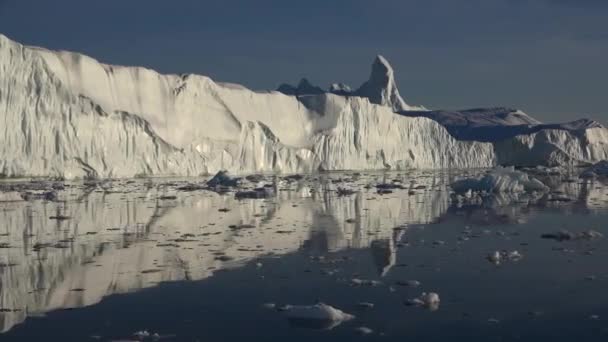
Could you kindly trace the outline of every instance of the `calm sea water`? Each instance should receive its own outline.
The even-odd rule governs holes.
[[[93,183],[4,182],[0,210],[0,341],[113,341],[117,340],[206,341],[240,341],[245,338],[257,341],[366,341],[448,341],[605,341],[608,337],[608,238],[576,236],[590,229],[608,235],[608,186],[566,177],[544,179],[553,189],[549,196],[489,196],[482,203],[458,205],[451,199],[448,184],[465,173],[388,173],[307,175],[304,179],[287,181],[268,176],[262,181],[276,185],[276,196],[265,199],[236,200],[234,194],[182,188],[204,180],[129,180]],[[351,321],[324,326],[290,322],[282,312],[268,306],[311,305],[320,301],[357,317]],[[442,300],[435,310],[405,304],[423,292],[437,292]],[[56,198],[19,200],[18,191],[42,192],[54,188]],[[523,257],[492,262],[487,257],[495,252],[519,252]],[[569,230],[575,238],[565,241],[542,238],[541,234]],[[378,194],[375,184],[390,182],[404,187],[387,194]],[[353,195],[339,196],[338,186],[357,190]],[[417,287],[402,285],[413,279],[421,284]],[[370,334],[361,334],[360,327],[372,329]],[[373,303],[373,308],[358,305],[362,302]],[[135,334],[146,330],[151,336]]]

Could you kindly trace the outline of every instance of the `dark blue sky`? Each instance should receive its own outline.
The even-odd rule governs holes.
[[[585,115],[608,123],[608,112],[604,106],[608,79],[608,0],[224,0],[0,0],[0,32],[22,43],[83,52],[107,63],[146,66],[168,73],[190,72],[208,75],[217,80],[240,83],[255,89],[270,89],[283,82],[295,83],[303,76],[324,87],[337,80],[357,86],[367,78],[371,62],[376,54],[383,54],[394,66],[402,94],[409,103],[451,109],[497,105],[518,107],[545,121],[562,121]]]

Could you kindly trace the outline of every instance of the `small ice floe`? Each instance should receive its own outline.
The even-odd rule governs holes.
[[[502,258],[502,254],[498,251],[496,251],[487,256],[488,261],[489,261],[492,263],[497,265],[501,263]]]
[[[373,303],[367,302],[358,302],[356,306],[361,309],[370,309],[374,308],[375,305]]]
[[[433,311],[438,310],[440,303],[440,298],[438,294],[434,292],[428,292],[430,293],[423,292],[419,297],[412,299],[408,300],[405,304],[412,306],[423,306]]]
[[[263,308],[268,309],[277,309],[277,307],[275,303],[264,303],[262,306]]]
[[[152,335],[146,330],[140,330],[142,331],[138,331],[134,333],[133,332],[133,336],[139,339],[144,339],[149,337]]]
[[[516,261],[520,260],[524,257],[523,256],[519,251],[515,250],[515,251],[508,252],[507,257],[509,260]]]
[[[314,305],[288,305],[284,312],[290,323],[302,327],[321,329],[331,329],[341,324],[341,323],[349,321],[355,318],[355,316],[344,312],[329,305],[323,303],[319,303]]]
[[[546,239],[551,239],[559,241],[580,240],[592,240],[596,239],[603,238],[603,234],[593,230],[583,231],[585,232],[576,233],[570,232],[566,230],[563,230],[558,232],[552,233],[546,233],[541,235],[541,238]]]
[[[350,282],[352,286],[378,286],[382,284],[382,282],[375,280],[361,279],[357,278],[353,278]]]
[[[162,338],[161,337],[158,333],[150,333],[150,332],[146,330],[143,330],[133,333],[133,337],[140,341],[156,341]]]
[[[209,187],[213,188],[222,187],[238,187],[240,184],[240,178],[237,178],[230,175],[228,171],[224,170],[221,170],[212,178],[206,183]]]
[[[415,288],[420,286],[421,285],[420,281],[414,280],[408,280],[404,281],[398,281],[397,280],[396,285],[407,287]]]
[[[355,330],[356,332],[362,335],[369,335],[373,333],[373,330],[367,327],[363,326],[355,328]]]
[[[496,265],[500,265],[502,261],[513,261],[515,262],[520,260],[523,259],[523,256],[519,251],[516,250],[512,251],[495,251],[491,253],[487,256],[487,260]]]

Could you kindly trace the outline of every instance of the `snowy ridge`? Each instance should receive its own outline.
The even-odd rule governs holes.
[[[104,65],[89,57],[72,52],[57,52],[23,46],[0,35],[0,106],[4,120],[3,133],[0,139],[0,172],[5,176],[108,177],[131,177],[141,175],[170,175],[193,176],[225,169],[239,173],[267,171],[288,173],[322,170],[355,169],[483,167],[494,165],[496,159],[491,145],[477,142],[457,142],[440,124],[425,118],[407,118],[394,114],[390,107],[373,104],[366,98],[323,94],[299,99],[276,92],[257,93],[240,86],[219,84],[204,76],[190,75],[163,75],[145,68]],[[398,93],[390,92],[388,99],[399,99]]]

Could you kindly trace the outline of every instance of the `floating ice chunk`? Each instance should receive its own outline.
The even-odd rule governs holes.
[[[510,261],[517,261],[522,260],[523,256],[519,251],[515,250],[513,251],[496,251],[487,256],[487,260],[496,265],[498,265],[503,261],[505,260]]]
[[[261,306],[264,308],[269,309],[277,309],[277,307],[275,303],[265,303]]]
[[[512,251],[507,254],[507,258],[510,260],[514,261],[518,261],[522,259],[523,257],[523,256],[519,251],[515,250],[516,251]]]
[[[488,255],[488,260],[492,263],[496,264],[496,265],[500,264],[500,263],[502,259],[502,254],[498,251],[496,251]]]
[[[355,318],[355,316],[344,312],[331,306],[321,303],[309,306],[301,305],[287,306],[285,312],[286,317],[291,321],[297,324],[328,329],[330,329],[344,322],[349,321]]]
[[[413,288],[418,287],[421,285],[420,281],[414,280],[409,280],[405,281],[397,281],[396,284],[400,286],[411,287]]]
[[[236,178],[231,176],[228,171],[224,170],[220,170],[212,179],[206,182],[209,187],[235,187],[239,186],[240,182],[240,178]]]
[[[367,327],[362,326],[360,327],[355,328],[355,329],[356,332],[362,335],[368,335],[373,333],[373,330]]]
[[[467,179],[458,181],[452,184],[453,190],[459,194],[467,194],[471,197],[471,192],[476,192],[499,193],[503,192],[514,193],[523,192],[546,191],[550,189],[536,178],[532,178],[527,174],[521,171],[517,171],[512,167],[502,168],[504,167],[497,167],[479,179]]]
[[[440,298],[438,294],[434,292],[430,292],[428,293],[424,292],[418,297],[407,301],[406,304],[411,305],[419,306],[423,306],[433,311],[438,310],[440,303]]]
[[[382,282],[375,280],[370,280],[364,279],[355,278],[351,279],[351,284],[355,286],[377,286],[382,284]]]

